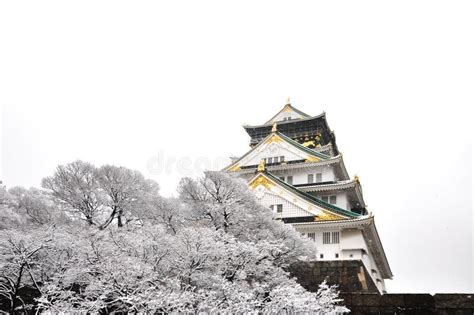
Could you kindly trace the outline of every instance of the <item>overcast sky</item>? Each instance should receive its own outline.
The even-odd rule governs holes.
[[[388,292],[474,292],[473,278],[472,151],[471,133],[474,78],[473,18],[474,10],[472,1],[370,1],[277,2],[273,1],[174,1],[170,2],[148,1],[3,1],[0,5],[0,106],[1,157],[0,178],[6,185],[39,186],[41,178],[51,175],[56,165],[82,159],[98,165],[106,163],[137,169],[160,183],[163,195],[172,195],[181,176],[198,176],[203,168],[218,169],[225,165],[227,156],[244,154],[248,149],[248,136],[240,125],[264,123],[282,107],[289,95],[294,106],[313,116],[325,111],[350,174],[360,176],[369,210],[374,213],[378,230],[395,277],[388,284]]]

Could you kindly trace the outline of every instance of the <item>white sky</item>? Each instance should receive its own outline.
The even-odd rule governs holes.
[[[232,2],[216,1],[75,1],[3,1],[0,5],[0,109],[1,155],[0,179],[7,185],[39,186],[41,178],[51,174],[57,164],[83,159],[98,164],[109,163],[137,169],[160,183],[163,195],[172,195],[182,175],[196,176],[204,166],[221,167],[226,156],[244,154],[248,149],[248,137],[240,125],[263,123],[279,110],[290,95],[294,106],[314,116],[326,110],[329,125],[334,129],[349,172],[360,176],[369,208],[375,214],[378,229],[395,277],[388,285],[389,292],[474,292],[473,251],[471,108],[474,104],[473,2],[467,1],[369,1]]]

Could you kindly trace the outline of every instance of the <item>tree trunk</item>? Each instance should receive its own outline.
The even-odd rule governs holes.
[[[119,227],[123,227],[122,215],[121,211],[120,211],[117,216],[118,226]]]

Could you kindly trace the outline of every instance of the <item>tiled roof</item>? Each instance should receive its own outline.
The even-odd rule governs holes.
[[[277,125],[287,124],[298,123],[304,121],[309,121],[315,119],[324,118],[326,114],[324,112],[316,116],[308,116],[304,118],[298,119],[294,119],[283,121],[279,121],[278,120]],[[243,125],[244,129],[252,128],[271,127],[273,123],[271,123],[272,119],[278,115],[278,114],[274,116],[274,117],[264,124],[260,125]]]
[[[323,200],[319,199],[312,195],[302,191],[291,185],[283,181],[270,173],[265,171],[264,174],[299,196],[304,199],[318,206],[335,213],[353,218],[359,217],[361,215],[338,207],[332,204],[323,201]]]
[[[284,140],[289,143],[312,155],[316,156],[324,160],[327,160],[331,158],[331,157],[327,155],[316,151],[312,149],[306,147],[296,141],[277,131],[276,133]]]
[[[311,155],[319,158],[323,160],[330,160],[332,157],[328,155],[324,154],[308,148],[304,146],[296,141],[288,137],[283,134],[277,131],[271,133],[262,141],[256,146],[250,150],[245,154],[237,160],[225,168],[226,169],[230,168],[231,166],[236,164],[251,153],[253,151],[261,145],[264,144],[266,139],[274,135],[276,135],[283,140],[289,144]]]
[[[275,118],[276,117],[282,112],[286,109],[288,108],[291,110],[304,117],[307,118],[311,117],[311,116],[299,110],[294,107],[289,103],[287,103],[282,109],[269,120],[265,123],[267,124],[271,123]]]

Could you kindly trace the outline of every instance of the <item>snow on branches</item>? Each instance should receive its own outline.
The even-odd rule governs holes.
[[[45,191],[14,189],[10,192],[3,192],[1,213],[18,223],[10,226],[0,226],[0,300],[1,310],[7,312],[36,310],[42,312],[79,312],[89,313],[118,312],[267,313],[295,313],[300,312],[322,314],[347,311],[339,303],[337,288],[322,283],[318,292],[308,292],[283,269],[294,260],[311,258],[314,254],[308,241],[300,237],[293,228],[274,219],[270,210],[258,204],[244,182],[219,172],[208,172],[201,180],[183,179],[179,187],[179,199],[167,199],[158,195],[158,186],[135,171],[109,166],[97,168],[85,162],[77,161],[68,165],[59,167],[54,175],[44,180]]]

